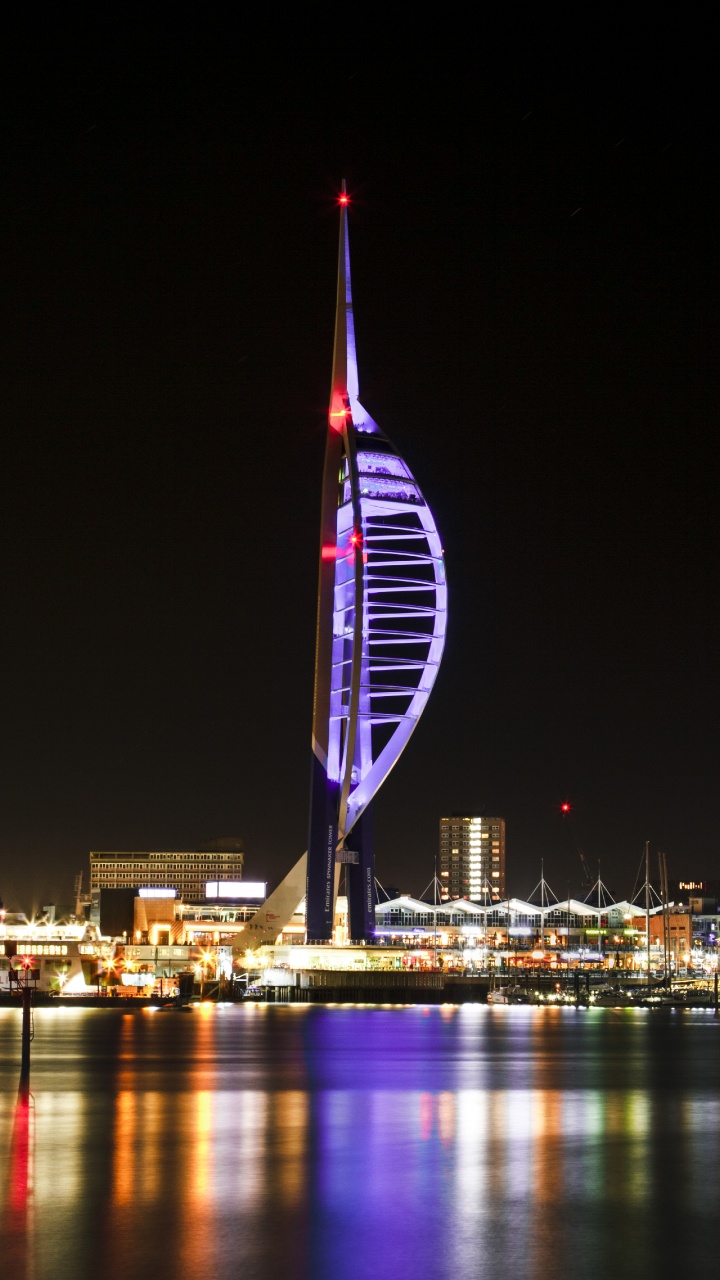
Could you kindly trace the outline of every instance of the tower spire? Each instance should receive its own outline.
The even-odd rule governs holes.
[[[352,294],[348,226],[348,211],[349,198],[345,182],[343,178],[339,203],[341,208],[334,350],[330,413],[331,426],[337,427],[341,423],[345,410],[348,406],[354,413],[358,395],[358,379]]]

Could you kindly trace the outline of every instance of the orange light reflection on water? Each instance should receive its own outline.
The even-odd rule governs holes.
[[[636,1063],[646,1031],[625,1020],[604,1018],[600,1042],[592,1036],[593,1015],[572,1021],[564,1011],[463,1011],[451,1020],[443,1012],[234,1010],[229,1013],[207,1007],[185,1016],[123,1017],[123,1026],[92,1013],[48,1040],[36,1111],[5,1103],[2,1130],[6,1185],[2,1221],[6,1240],[0,1252],[8,1280],[40,1280],[59,1260],[80,1275],[89,1263],[107,1280],[150,1274],[158,1280],[204,1280],[204,1276],[267,1275],[364,1278],[381,1264],[388,1274],[428,1273],[443,1279],[494,1275],[498,1257],[506,1274],[546,1279],[573,1264],[574,1236],[567,1223],[584,1223],[593,1280],[602,1275],[607,1221],[649,1225],[690,1178],[695,1209],[720,1162],[714,1136],[720,1127],[720,1103],[709,1085],[692,1093],[640,1081]],[[105,1057],[84,1056],[101,1026],[109,1028]],[[639,1229],[628,1246],[633,1272],[642,1273]],[[705,1054],[714,1051],[709,1032],[701,1043]],[[33,1143],[37,1143],[37,1177],[33,1176]],[[644,1057],[657,1073],[660,1058]]]

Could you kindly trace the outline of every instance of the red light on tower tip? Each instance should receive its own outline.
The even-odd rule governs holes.
[[[571,811],[571,807],[569,803],[565,802],[560,805],[561,812],[565,813],[569,813]]]
[[[349,196],[345,192],[338,197],[338,201],[340,205],[346,206],[349,204],[350,200]]]
[[[340,433],[344,430],[346,421],[351,412],[349,405],[344,405],[340,410],[331,410],[330,415],[330,425],[332,429]]]

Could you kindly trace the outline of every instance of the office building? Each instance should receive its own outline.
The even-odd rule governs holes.
[[[478,901],[505,899],[505,823],[502,818],[463,814],[454,814],[440,819],[439,875],[442,901],[463,897]]]
[[[199,902],[205,899],[207,882],[241,881],[244,858],[241,840],[232,838],[212,841],[194,851],[126,852],[90,852],[90,891],[94,903],[98,900],[100,889],[170,889],[185,902]]]

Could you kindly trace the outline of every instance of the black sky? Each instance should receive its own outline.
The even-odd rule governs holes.
[[[324,10],[267,7],[261,32],[231,6],[76,6],[39,9],[5,25],[0,177],[2,371],[0,891],[9,906],[67,899],[89,849],[189,847],[216,834],[243,836],[249,875],[276,880],[305,847],[320,481],[332,344],[337,215],[333,196],[343,175],[353,196],[350,228],[363,401],[411,463],[443,533],[451,594],[449,638],[442,670],[420,728],[376,801],[379,878],[418,893],[431,877],[440,813],[481,808],[507,817],[509,889],[529,893],[542,855],[556,892],[579,888],[579,844],[619,896],[630,890],[644,839],[668,851],[671,874],[717,875],[718,717],[717,317],[718,109],[710,30],[676,25],[631,30],[607,16],[554,24],[519,8],[453,19],[402,7],[331,30]],[[566,798],[575,808],[564,828],[557,809]]]

